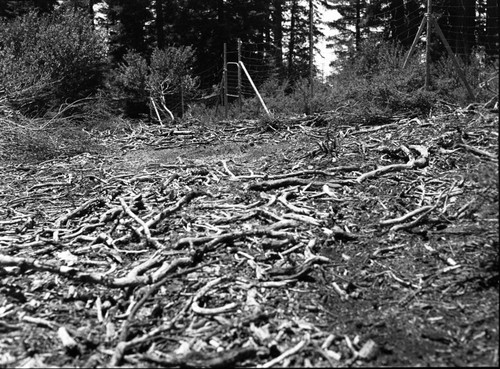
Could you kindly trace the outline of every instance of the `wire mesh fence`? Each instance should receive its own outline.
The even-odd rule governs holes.
[[[370,35],[395,42],[408,52],[411,46],[416,45],[412,57],[423,63],[429,63],[428,71],[438,78],[443,71],[457,70],[456,75],[450,77],[459,80],[458,69],[477,68],[488,63],[498,66],[499,50],[499,21],[497,0],[462,0],[458,1],[442,0],[426,1],[408,0],[379,1],[367,5],[365,13],[358,23],[361,39],[368,39]],[[224,93],[228,95],[227,102],[232,103],[238,98],[245,99],[256,97],[250,82],[242,73],[237,63],[242,61],[258,89],[266,82],[284,76],[284,69],[289,67],[283,52],[277,53],[276,46],[269,42],[242,42],[238,48],[238,41],[232,40],[228,44],[225,58],[226,66],[222,57],[204,70],[196,72],[200,87],[200,95],[184,98],[184,104],[203,103],[211,106],[224,104]],[[462,73],[465,78],[476,78],[475,84],[482,83],[484,87],[495,78],[495,74],[481,76]],[[181,96],[169,96],[168,102],[176,112],[181,108]],[[443,64],[451,64],[447,46],[457,61],[448,69]],[[430,28],[431,34],[427,36],[426,18],[436,23]],[[342,47],[340,42],[331,52],[340,54]],[[489,95],[494,96],[495,90],[490,88]],[[342,35],[337,35],[333,39],[341,40]],[[419,32],[419,28],[423,28],[423,32]]]

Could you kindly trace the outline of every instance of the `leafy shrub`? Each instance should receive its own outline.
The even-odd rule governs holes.
[[[428,114],[437,94],[422,89],[425,83],[425,66],[415,57],[410,59],[406,68],[402,68],[406,53],[401,47],[381,40],[372,39],[364,42],[356,55],[349,56],[339,61],[337,65],[339,73],[333,77],[331,82],[339,100],[350,105],[357,105],[360,112],[369,116],[364,118],[370,120],[370,115],[374,117],[378,116],[407,115],[411,116]]]
[[[358,51],[349,54],[337,61],[336,66],[341,72],[346,72],[370,79],[371,77],[380,75],[390,71],[396,71],[401,69],[405,55],[405,50],[397,44],[380,39],[379,36],[373,36],[362,42]]]
[[[474,52],[472,56],[468,58],[468,62],[464,63],[461,58],[457,58],[458,63],[475,97],[475,100],[485,102],[491,98],[495,93],[498,94],[498,60],[496,63],[486,63],[477,57],[478,53]],[[447,56],[442,58],[433,66],[431,80],[433,87],[444,99],[448,99],[458,104],[464,104],[472,101],[467,90],[460,79],[455,65],[450,57]]]
[[[307,79],[297,81],[291,97],[296,103],[296,109],[300,109],[296,113],[304,113],[311,114],[333,110],[339,105],[338,95],[331,85],[315,80],[313,83],[313,93],[311,97],[310,85]]]
[[[150,112],[149,102],[151,97],[155,102],[155,107],[161,111],[165,110],[163,106],[170,110],[176,110],[172,107],[180,107],[181,93],[186,101],[196,94],[198,80],[189,72],[194,60],[194,52],[191,47],[169,47],[161,50],[157,48],[153,50],[149,65],[144,57],[137,52],[129,51],[124,57],[124,61],[114,70],[110,74],[108,81],[108,88],[115,100],[121,101],[121,108],[127,116],[137,117],[142,113]],[[180,109],[174,112],[180,113]]]
[[[218,110],[212,106],[208,106],[204,103],[196,102],[189,104],[185,117],[188,120],[193,121],[197,121],[199,125],[209,125],[220,120],[220,110],[224,108],[219,107]]]
[[[172,46],[165,49],[160,49],[156,48],[152,53],[147,84],[147,88],[152,98],[159,103],[159,106],[165,105],[166,108],[173,109],[167,106],[166,99],[170,97],[169,101],[176,100],[180,103],[181,95],[184,100],[189,99],[195,95],[198,83],[198,79],[192,76],[189,72],[194,62],[194,50],[188,46],[174,47]],[[178,115],[183,108],[178,108],[176,112]],[[174,105],[180,106],[178,103]]]
[[[13,107],[30,116],[40,116],[66,102],[80,99],[94,92],[101,83],[106,54],[103,39],[94,31],[87,14],[73,11],[69,12],[55,12],[51,14],[38,14],[31,12],[12,20],[0,19],[0,85],[4,86],[10,103]]]
[[[111,71],[108,80],[108,88],[115,101],[118,101],[117,108],[123,110],[127,116],[137,117],[142,113],[148,113],[147,107],[149,94],[147,88],[149,69],[145,58],[138,53],[129,50],[124,56],[124,60],[115,70]]]
[[[267,80],[260,86],[259,91],[268,109],[275,115],[280,115],[286,112],[293,113],[297,109],[295,99],[289,94],[290,87],[288,81],[281,81],[276,78],[271,78]],[[248,104],[248,102],[253,102],[258,110],[261,103],[255,98],[244,101]]]
[[[174,91],[179,88],[179,83],[182,82],[182,88],[187,97],[193,95],[197,87],[198,79],[188,73],[194,62],[194,50],[188,46],[182,46],[180,47],[169,47],[165,49],[160,49],[156,48],[153,52],[151,58],[149,79],[148,80],[148,89],[153,92],[162,85],[162,89],[166,94],[170,91]]]
[[[456,67],[450,57],[446,56],[431,64],[431,84],[429,92],[424,90],[425,82],[425,63],[419,57],[419,52],[414,53],[404,70],[402,67],[407,51],[399,46],[374,38],[366,41],[361,45],[361,49],[353,55],[339,61],[338,66],[340,72],[337,77],[342,81],[342,86],[355,95],[368,98],[375,103],[396,113],[413,111],[418,114],[426,114],[438,97],[460,105],[471,101],[469,94],[459,77]],[[467,64],[458,58],[459,66],[464,72],[467,81],[472,89],[477,101],[484,101],[493,94],[481,89],[495,74],[495,66],[485,63],[478,57],[480,53],[475,51],[471,57],[467,58]],[[363,94],[362,90],[366,90],[369,94]]]

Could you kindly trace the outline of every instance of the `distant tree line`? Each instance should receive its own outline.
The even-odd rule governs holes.
[[[318,20],[324,8],[337,11],[340,18],[326,23],[335,33],[328,40],[333,51],[338,57],[336,64],[337,70],[357,67],[364,73],[372,73],[376,49],[381,42],[398,44],[403,50],[411,46],[426,10],[427,0],[143,0],[0,0],[0,81],[5,91],[10,91],[9,101],[20,110],[31,115],[42,115],[62,103],[88,97],[102,88],[114,91],[111,100],[125,101],[126,111],[139,113],[151,108],[151,99],[156,99],[155,107],[170,105],[165,99],[193,97],[201,90],[211,89],[220,82],[223,44],[234,52],[238,38],[251,53],[253,64],[271,70],[276,80],[287,85],[286,93],[290,93],[300,80],[309,75],[309,38],[310,32],[309,15],[311,11]],[[482,53],[485,62],[498,60],[499,45],[498,22],[499,0],[432,0],[432,12],[455,53],[467,64],[474,53]],[[433,37],[431,48],[434,61],[447,55],[438,37]],[[323,37],[319,22],[314,22],[312,29],[314,42]]]
[[[156,47],[162,49],[168,46],[191,46],[196,54],[196,70],[200,71],[214,63],[221,63],[222,44],[227,43],[233,46],[238,38],[244,43],[253,44],[260,50],[274,57],[265,61],[274,63],[282,76],[293,80],[307,75],[309,55],[308,44],[309,25],[308,21],[309,3],[305,0],[69,0],[0,0],[0,17],[13,18],[34,8],[41,12],[50,12],[59,7],[82,9],[93,19],[96,4],[101,4],[100,10],[104,15],[99,26],[104,27],[108,31],[111,60],[115,63],[121,62],[128,49],[148,57]],[[386,40],[395,41],[406,47],[410,46],[415,36],[426,7],[426,0],[313,0],[316,18],[323,7],[338,11],[342,18],[326,23],[330,27],[338,32],[329,40],[336,53],[356,53],[362,41],[374,35]],[[477,47],[482,47],[488,56],[498,56],[499,43],[498,30],[499,0],[433,0],[433,11],[454,52],[464,56],[470,55]],[[437,39],[434,48],[434,57],[439,57],[443,50]],[[322,36],[316,21],[313,32],[316,40]]]
[[[222,64],[222,51],[224,42],[235,50],[238,37],[245,44],[253,45],[258,55],[273,55],[264,62],[272,62],[276,67],[281,77],[294,80],[307,75],[309,58],[308,45],[309,26],[308,21],[309,3],[298,0],[117,0],[98,1],[94,0],[33,0],[29,1],[0,0],[0,17],[13,18],[33,9],[43,12],[49,12],[59,7],[78,8],[94,14],[94,4],[101,4],[99,11],[105,15],[98,26],[108,30],[111,63],[118,64],[130,49],[148,58],[155,48],[163,49],[168,46],[190,46],[195,50],[196,58],[195,72],[204,70],[215,63]],[[313,29],[316,41],[321,34],[316,24]],[[316,17],[320,11],[315,8]]]
[[[321,2],[329,9],[337,10],[342,17],[327,24],[338,31],[337,35],[331,38],[332,46],[336,48],[343,47],[340,51],[351,52],[358,51],[363,40],[375,34],[385,40],[394,41],[407,48],[412,44],[427,6],[427,0],[326,0]],[[459,55],[466,61],[473,51],[483,48],[485,53],[492,58],[498,58],[499,48],[499,0],[432,0],[432,12],[455,54]],[[434,38],[432,47],[434,60],[440,57],[446,52],[438,39]]]

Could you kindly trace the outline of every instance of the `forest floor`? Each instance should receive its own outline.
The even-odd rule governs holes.
[[[498,113],[474,108],[445,108],[425,119],[394,119],[381,125],[346,124],[332,114],[268,121],[225,121],[211,126],[191,121],[169,128],[140,124],[120,134],[94,133],[102,150],[38,163],[3,162],[0,171],[0,367],[98,367],[106,366],[151,367],[292,366],[296,367],[431,366],[498,366],[499,328],[499,292]]]

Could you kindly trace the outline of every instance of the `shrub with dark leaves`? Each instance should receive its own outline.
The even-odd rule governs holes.
[[[103,38],[94,30],[93,25],[87,14],[74,11],[39,14],[31,12],[11,20],[0,19],[0,85],[4,86],[8,101],[16,109],[28,116],[43,116],[47,111],[56,110],[62,104],[78,100],[95,92],[102,82],[102,78],[106,61],[106,52]]]

